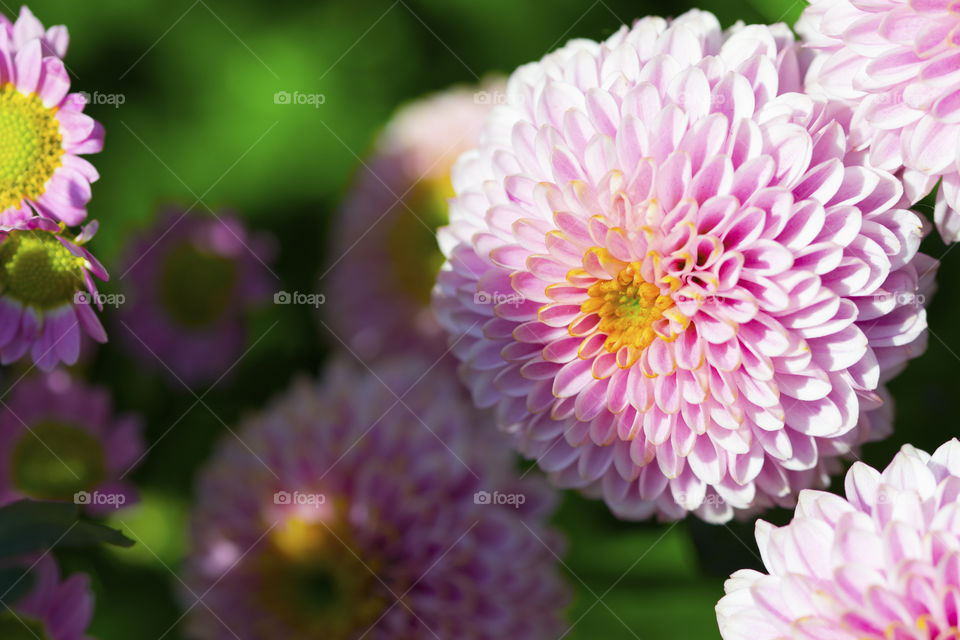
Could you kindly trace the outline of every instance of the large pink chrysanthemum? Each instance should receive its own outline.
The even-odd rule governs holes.
[[[846,476],[846,498],[818,491],[802,491],[793,522],[779,529],[763,521],[757,522],[756,537],[768,575],[752,570],[736,571],[726,584],[726,595],[716,607],[721,634],[725,640],[779,640],[784,638],[846,640],[949,640],[957,637],[960,619],[960,442],[954,439],[940,447],[932,456],[907,444],[882,473],[858,461]]]
[[[141,421],[134,415],[114,415],[110,394],[105,389],[89,386],[61,372],[20,381],[5,400],[0,414],[0,505],[22,499],[73,501],[94,512],[102,513],[133,504],[137,498],[136,488],[125,478],[141,458],[144,450]]]
[[[120,334],[132,353],[148,366],[170,374],[186,384],[213,382],[227,373],[242,354],[247,340],[247,313],[268,301],[272,287],[269,266],[276,250],[272,235],[248,230],[239,218],[231,214],[206,215],[185,213],[176,209],[166,209],[154,226],[133,240],[127,255],[123,273],[127,280],[127,302],[120,310],[119,318],[123,325]]]
[[[30,575],[33,582],[28,592],[13,603],[4,603],[5,607],[0,610],[0,636],[6,640],[94,640],[85,633],[93,617],[94,598],[87,575],[77,573],[62,581],[56,562],[48,554],[37,561],[18,561],[16,566],[21,566],[25,569],[30,568]]]
[[[8,226],[0,227],[0,363],[9,364],[29,353],[35,364],[44,371],[49,371],[60,362],[70,365],[76,362],[79,355],[81,336],[85,333],[98,342],[105,343],[107,336],[94,310],[94,305],[102,310],[102,299],[98,292],[93,276],[106,280],[108,276],[103,266],[84,246],[94,235],[98,227],[96,221],[91,222],[76,237],[48,218],[34,217]]]
[[[894,208],[903,195],[900,183],[887,173],[862,166],[847,151],[844,111],[797,93],[801,72],[787,27],[737,26],[723,33],[712,15],[694,10],[673,21],[645,18],[602,43],[577,41],[512,75],[505,106],[494,109],[481,135],[482,144],[454,166],[450,225],[439,237],[448,260],[435,288],[435,309],[456,343],[455,351],[479,407],[496,406],[499,424],[562,485],[600,494],[621,518],[680,517],[690,510],[711,521],[729,520],[736,510],[791,503],[798,489],[824,482],[837,457],[889,428],[889,408],[869,413],[883,404],[883,382],[925,346],[924,288],[936,263],[918,252],[922,223],[911,211]]]
[[[37,214],[73,225],[81,223],[87,216],[86,206],[91,197],[91,183],[99,178],[96,168],[78,156],[102,151],[104,132],[102,126],[83,112],[86,101],[79,93],[69,94],[70,80],[60,56],[65,53],[68,38],[65,29],[55,27],[45,31],[29,10],[24,9],[16,23],[0,23],[0,170],[0,223],[10,224]]]
[[[557,571],[555,554],[563,552],[556,533],[545,524],[554,500],[546,484],[533,477],[518,477],[507,448],[491,446],[489,436],[474,429],[472,408],[462,402],[456,381],[438,372],[420,379],[427,363],[409,357],[384,363],[377,375],[360,374],[339,363],[319,383],[301,382],[267,412],[251,420],[219,452],[201,476],[198,501],[192,515],[193,544],[183,600],[190,610],[192,636],[205,640],[232,640],[238,632],[248,640],[289,640],[366,638],[372,640],[455,638],[459,640],[552,640],[560,636],[569,595]]]
[[[327,292],[332,329],[365,359],[420,348],[432,354],[443,351],[442,332],[430,310],[430,291],[444,258],[436,243],[436,228],[447,223],[447,200],[453,193],[449,178],[452,165],[460,154],[477,145],[480,126],[496,99],[503,96],[503,84],[490,82],[481,89],[455,88],[417,101],[400,109],[376,141],[375,149],[354,180],[339,213],[335,241],[331,249],[330,288]]]
[[[900,172],[910,204],[930,193],[942,177],[935,210],[936,225],[946,243],[960,239],[960,87],[960,6],[950,0],[814,0],[796,26],[808,46],[816,52],[807,77],[808,90],[855,106],[852,144],[868,150],[870,163],[890,172]]]

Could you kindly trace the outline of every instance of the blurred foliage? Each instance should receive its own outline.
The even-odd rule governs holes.
[[[3,558],[16,557],[25,554],[42,553],[52,548],[88,548],[103,544],[130,547],[135,543],[118,531],[81,517],[79,508],[76,504],[21,500],[0,507],[0,550]]]
[[[575,37],[603,38],[638,16],[680,14],[694,3],[627,0],[338,0],[100,0],[95,4],[73,0],[33,0],[30,6],[45,24],[68,24],[72,43],[66,60],[76,90],[122,98],[122,104],[95,104],[87,110],[107,127],[106,151],[91,159],[101,173],[89,213],[103,225],[92,247],[115,276],[106,289],[121,292],[125,285],[120,259],[129,234],[149,225],[160,204],[178,203],[198,214],[223,208],[234,210],[254,227],[271,231],[280,241],[277,290],[324,291],[316,277],[338,257],[329,253],[326,238],[335,205],[379,128],[400,103],[456,83],[471,83],[491,71],[508,72]],[[183,588],[178,578],[193,476],[230,424],[277,393],[298,373],[315,373],[336,341],[317,324],[310,307],[276,306],[253,318],[251,350],[228,377],[210,389],[189,390],[128,360],[113,341],[86,366],[86,375],[113,390],[119,410],[144,414],[153,449],[134,477],[146,495],[143,505],[110,521],[138,543],[132,550],[60,553],[66,570],[91,570],[99,601],[92,634],[102,640],[182,637],[174,592]],[[718,637],[713,609],[722,592],[722,578],[735,568],[758,565],[751,523],[714,527],[692,521],[669,525],[619,523],[599,504],[568,494],[556,519],[570,540],[566,568],[577,595],[568,638],[699,640]],[[960,325],[957,281],[941,276],[940,291],[931,308],[931,348],[891,385],[899,407],[896,436],[865,449],[864,460],[882,466],[906,440],[929,450],[957,432],[952,406],[960,341],[948,328]],[[698,6],[716,12],[724,24],[796,19],[804,3],[789,0],[703,1]],[[274,104],[279,91],[324,94],[322,106]],[[942,275],[955,271],[960,254],[928,239],[925,251],[943,260]],[[105,314],[114,337],[123,330]],[[789,514],[767,516],[781,523]]]
[[[14,602],[28,593],[34,584],[33,574],[34,562],[27,566],[8,566],[26,558],[41,558],[53,548],[91,549],[103,544],[124,548],[130,548],[134,542],[116,530],[85,518],[81,518],[79,506],[73,504],[22,500],[0,506],[0,592],[0,596],[7,602]]]

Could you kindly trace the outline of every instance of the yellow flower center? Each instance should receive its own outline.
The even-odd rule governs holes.
[[[349,532],[337,522],[345,510],[333,508],[333,517],[306,518],[296,515],[289,517],[274,530],[270,537],[270,549],[260,562],[264,575],[261,596],[270,610],[305,637],[321,637],[331,640],[346,640],[373,623],[389,603],[377,590],[377,582],[372,571],[378,570],[378,564],[370,559],[363,559],[351,543]]]
[[[8,82],[0,90],[0,211],[13,207],[19,207],[23,199],[35,199],[43,193],[45,184],[61,164],[64,151],[58,122],[56,118],[57,107],[46,108],[37,94],[24,95]]]
[[[233,259],[201,250],[189,244],[183,244],[173,249],[166,258],[160,278],[160,297],[165,309],[176,323],[191,329],[209,327],[219,321],[227,310],[234,295],[239,275],[236,264]]]
[[[442,181],[424,181],[415,186],[406,200],[408,204],[398,203],[395,218],[388,231],[387,246],[395,285],[417,302],[425,306],[430,303],[431,291],[444,260],[436,240],[436,230],[447,222],[447,198],[455,195],[448,177]]]
[[[674,305],[672,298],[661,294],[659,287],[645,281],[641,275],[639,262],[632,262],[623,268],[615,279],[598,281],[588,289],[589,298],[581,306],[581,311],[586,314],[597,313],[601,318],[597,329],[608,336],[604,344],[605,350],[614,353],[625,346],[639,352],[651,344],[658,336],[653,326],[655,322],[663,317],[665,311]]]
[[[57,238],[54,233],[48,231],[14,230],[0,244],[0,290],[21,303],[41,310],[52,309],[72,302],[76,292],[84,287],[84,259],[73,255]]]
[[[103,448],[99,440],[79,427],[70,424],[50,420],[31,425],[30,431],[24,433],[12,450],[10,474],[16,487],[25,494],[33,498],[43,500],[72,500],[75,492],[93,489],[104,479],[106,471]]]

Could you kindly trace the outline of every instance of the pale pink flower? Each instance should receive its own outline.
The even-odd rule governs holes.
[[[435,355],[444,352],[443,334],[430,309],[430,292],[443,260],[435,235],[436,228],[447,223],[447,199],[453,195],[449,170],[459,155],[477,145],[480,127],[492,104],[505,97],[503,83],[492,81],[477,87],[458,87],[420,99],[399,109],[375,142],[374,149],[357,173],[339,210],[331,252],[327,314],[332,330],[356,352],[366,359],[389,353],[408,353],[414,348]]]
[[[960,236],[960,50],[960,4],[946,0],[813,0],[796,26],[807,47],[815,52],[807,78],[808,90],[855,107],[852,144],[869,152],[869,161],[873,166],[899,174],[904,183],[906,203],[913,204],[932,191],[942,178],[936,201],[935,222],[945,242],[955,242]]]
[[[955,438],[938,449],[932,456],[906,444],[882,473],[858,461],[846,474],[845,497],[812,490],[801,492],[795,517],[787,526],[777,527],[758,520],[755,535],[767,574],[752,570],[739,570],[726,582],[726,595],[716,606],[721,635],[726,640],[778,640],[788,638],[844,640],[944,640],[956,638],[960,617],[960,443]]]
[[[689,510],[710,521],[726,521],[737,511],[792,503],[799,489],[822,484],[859,443],[886,435],[891,413],[882,384],[926,345],[924,299],[936,262],[917,252],[923,226],[915,213],[897,208],[903,188],[891,174],[862,165],[847,148],[847,111],[799,93],[802,69],[788,28],[738,25],[724,33],[712,14],[692,10],[674,21],[646,17],[602,43],[579,40],[512,74],[505,103],[488,117],[478,149],[463,155],[454,168],[450,223],[439,235],[447,260],[435,290],[435,305],[478,407],[495,407],[500,426],[561,485],[600,495],[623,518],[682,518]]]

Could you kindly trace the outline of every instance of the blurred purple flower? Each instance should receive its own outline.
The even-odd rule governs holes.
[[[377,140],[373,152],[359,171],[341,207],[334,227],[335,239],[330,252],[333,263],[329,268],[331,313],[327,314],[332,330],[365,359],[416,348],[437,356],[445,350],[443,336],[430,309],[430,292],[443,259],[434,231],[447,221],[447,198],[453,195],[449,171],[459,154],[477,145],[480,126],[497,98],[504,95],[502,83],[491,81],[475,89],[460,87],[423,98],[400,109]]]
[[[94,598],[88,577],[83,574],[75,574],[65,579],[61,579],[57,564],[51,556],[47,555],[34,562],[18,561],[15,566],[26,569],[32,566],[31,575],[34,582],[27,593],[0,611],[0,638],[7,640],[94,640],[85,633],[93,618]]]
[[[418,380],[427,363],[409,357],[382,362],[379,376],[360,374],[337,362],[321,382],[301,382],[265,412],[250,419],[222,446],[200,478],[198,499],[192,517],[193,544],[183,602],[191,608],[190,631],[206,640],[234,638],[232,627],[251,640],[364,637],[373,640],[447,638],[470,639],[553,640],[563,631],[562,612],[571,599],[555,565],[564,543],[546,523],[555,502],[546,484],[534,477],[517,476],[509,450],[474,428],[475,412],[462,399],[455,381],[441,373]],[[203,606],[194,606],[194,594],[203,594]]]
[[[229,214],[207,215],[185,214],[172,208],[163,213],[155,226],[132,242],[122,271],[128,279],[125,289],[128,297],[117,318],[126,326],[120,332],[131,351],[146,365],[172,374],[187,384],[212,382],[227,372],[241,355],[247,340],[245,313],[251,308],[266,303],[271,293],[271,280],[267,264],[271,261],[275,250],[273,238],[265,233],[249,233],[238,217]]]
[[[131,504],[137,500],[136,490],[125,477],[139,461],[143,453],[142,424],[135,415],[114,415],[110,395],[106,389],[87,385],[58,370],[52,374],[24,379],[15,385],[0,410],[0,505],[24,498],[76,502],[92,512],[103,513]]]

